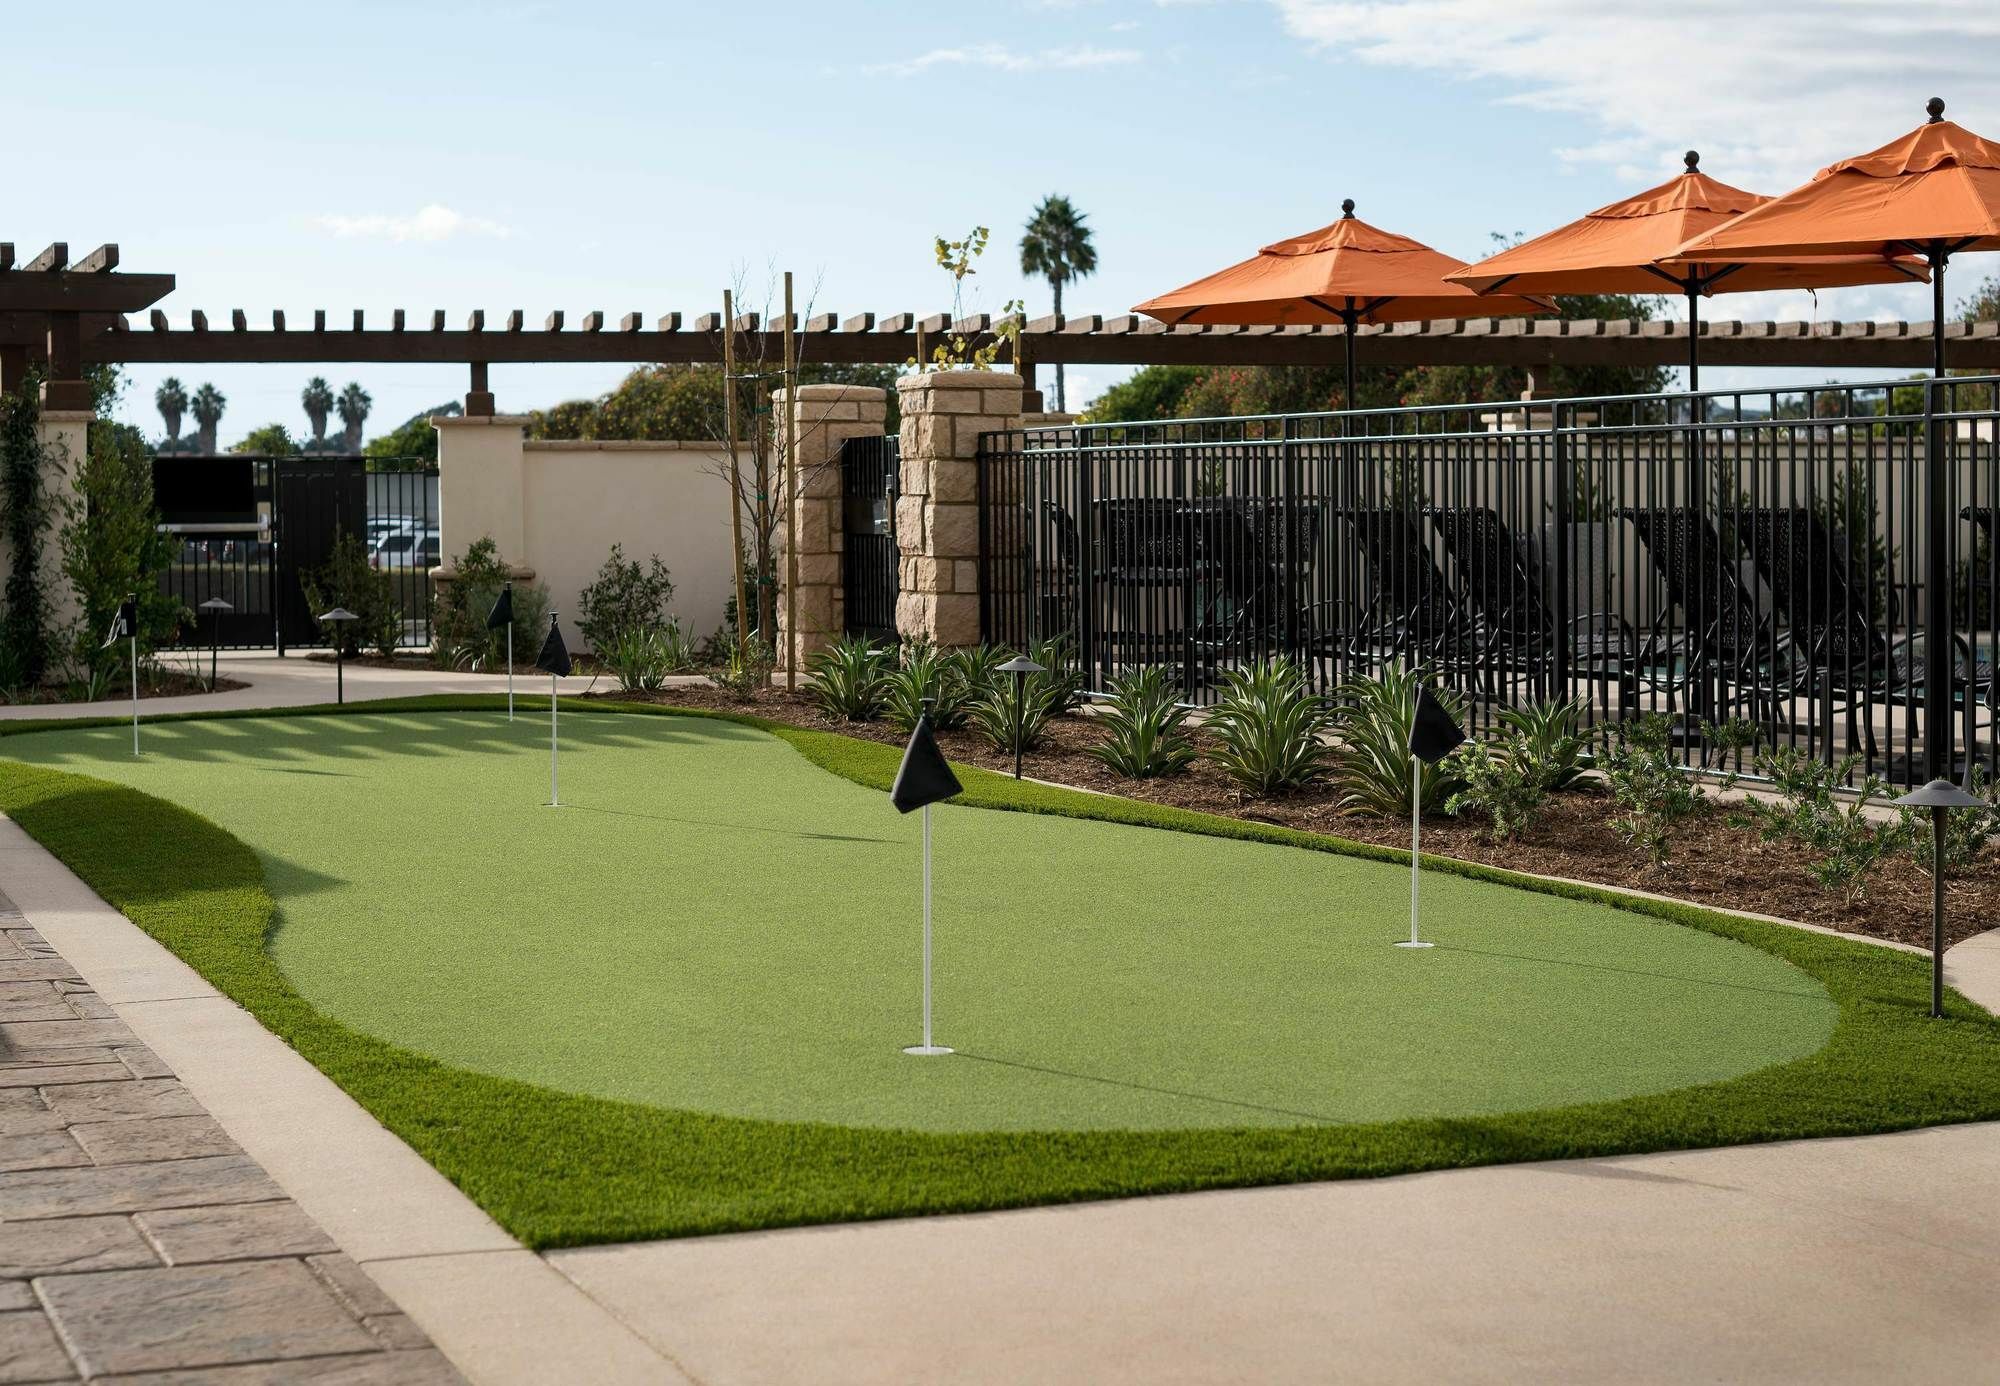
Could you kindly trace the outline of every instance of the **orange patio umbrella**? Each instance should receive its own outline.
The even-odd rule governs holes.
[[[1674,253],[1683,257],[1753,260],[1815,254],[1919,255],[1929,264],[1933,291],[1934,374],[1944,375],[1944,269],[1951,256],[1960,252],[2000,250],[2000,147],[1943,118],[1944,102],[1934,97],[1927,105],[1929,122],[1875,151],[1827,166],[1807,183],[1687,242]]]
[[[1355,332],[1359,325],[1438,319],[1554,313],[1553,304],[1525,296],[1481,296],[1446,277],[1465,263],[1409,238],[1386,232],[1356,218],[1352,198],[1342,202],[1343,217],[1327,227],[1265,246],[1254,257],[1145,302],[1133,309],[1169,324],[1268,325],[1343,324],[1346,329],[1346,404],[1354,408]]]
[[[1724,184],[1698,171],[1699,153],[1688,151],[1684,173],[1632,197],[1592,211],[1581,218],[1447,276],[1483,294],[1506,288],[1516,293],[1561,294],[1657,293],[1669,284],[1686,295],[1689,326],[1689,390],[1699,389],[1699,297],[1708,293],[1827,287],[1924,279],[1923,262],[1879,251],[1841,255],[1805,254],[1760,261],[1675,258],[1686,242],[1768,202],[1769,198]]]

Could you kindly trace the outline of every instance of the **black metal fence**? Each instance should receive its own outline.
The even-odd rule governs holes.
[[[1056,634],[1073,640],[1093,690],[1138,664],[1170,667],[1189,702],[1211,702],[1229,672],[1266,655],[1290,655],[1323,693],[1389,663],[1421,666],[1462,692],[1482,725],[1505,707],[1577,696],[1592,724],[1659,710],[1685,722],[1748,718],[1768,742],[1862,757],[1865,770],[1904,783],[1926,776],[1926,726],[1942,726],[1936,765],[1962,772],[1969,757],[1999,771],[1993,671],[2000,578],[1994,543],[2000,491],[1996,381],[1983,379],[1068,427],[988,435],[981,456],[982,629],[1008,647]]]
[[[840,451],[843,499],[842,567],[846,634],[890,641],[896,640],[896,600],[899,589],[895,504],[898,494],[899,440],[896,435],[847,439]]]
[[[440,563],[436,466],[350,457],[252,457],[253,511],[239,520],[168,526],[178,541],[177,553],[161,577],[161,587],[198,615],[195,633],[203,646],[217,640],[224,649],[267,649],[325,645],[328,639],[306,603],[300,578],[325,564],[338,534],[351,533],[365,546],[372,567],[387,573],[403,613],[403,645],[421,648],[430,644],[431,569]],[[218,599],[230,604],[228,612],[201,612],[203,603]]]

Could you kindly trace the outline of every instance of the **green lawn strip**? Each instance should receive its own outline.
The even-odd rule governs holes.
[[[1439,859],[1438,870],[1636,911],[1739,940],[1786,960],[1820,981],[1840,1009],[1839,1023],[1819,1053],[1723,1082],[1656,1095],[1472,1120],[1413,1120],[1369,1125],[1131,1132],[933,1134],[722,1117],[577,1096],[454,1068],[355,1031],[318,1012],[294,991],[264,947],[275,913],[254,851],[214,824],[172,803],[85,776],[11,763],[0,764],[0,807],[102,894],[318,1066],[530,1246],[543,1247],[1475,1165],[1887,1130],[2000,1117],[2000,1023],[1953,994],[1946,1021],[1929,1021],[1927,964],[1906,954],[1683,905],[1645,900]],[[987,807],[1064,814],[1402,861],[1406,854],[1315,835],[1028,783],[966,769],[967,802]],[[815,764],[864,784],[886,787],[900,755],[897,748],[720,713],[627,704],[573,704],[589,714],[712,716],[760,727],[786,740]],[[497,709],[505,699],[481,694],[222,716]],[[0,724],[0,736],[120,722],[115,719]]]

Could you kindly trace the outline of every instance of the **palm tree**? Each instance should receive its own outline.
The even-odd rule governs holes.
[[[226,405],[226,399],[211,383],[205,383],[198,388],[190,402],[190,410],[198,427],[198,449],[201,454],[213,456],[217,454],[217,430]]]
[[[178,443],[183,416],[187,408],[188,398],[180,381],[174,377],[168,377],[162,381],[156,391],[156,405],[165,425],[166,433],[166,446],[163,451],[173,451]]]
[[[358,454],[361,450],[362,430],[372,406],[372,397],[356,382],[349,382],[338,398],[337,408],[343,427],[343,450],[350,454]]]
[[[1077,211],[1067,197],[1053,194],[1044,198],[1029,218],[1021,243],[1021,266],[1023,274],[1044,276],[1052,287],[1054,313],[1061,315],[1064,283],[1094,273],[1098,262],[1085,216]],[[1064,367],[1056,365],[1055,412],[1065,412]]]
[[[334,397],[326,378],[315,376],[308,382],[301,395],[301,402],[312,426],[313,441],[308,450],[316,452],[324,450],[327,419],[334,406]]]

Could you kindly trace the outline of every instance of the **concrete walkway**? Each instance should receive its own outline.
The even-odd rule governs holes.
[[[533,1254],[521,1249],[462,1195],[295,1054],[99,900],[12,825],[0,820],[0,884],[228,1133],[473,1382],[681,1382],[1302,1381],[1848,1381],[1982,1379],[1992,1374],[1994,1305],[2000,1294],[2000,1126],[1966,1126],[1875,1137],[1534,1165]],[[1960,943],[1947,958],[1951,984],[1984,1005],[2000,1005],[2000,935]],[[263,675],[262,699],[324,702],[331,671],[293,661],[279,671],[241,660]],[[492,688],[485,678],[370,670],[385,695]]]

